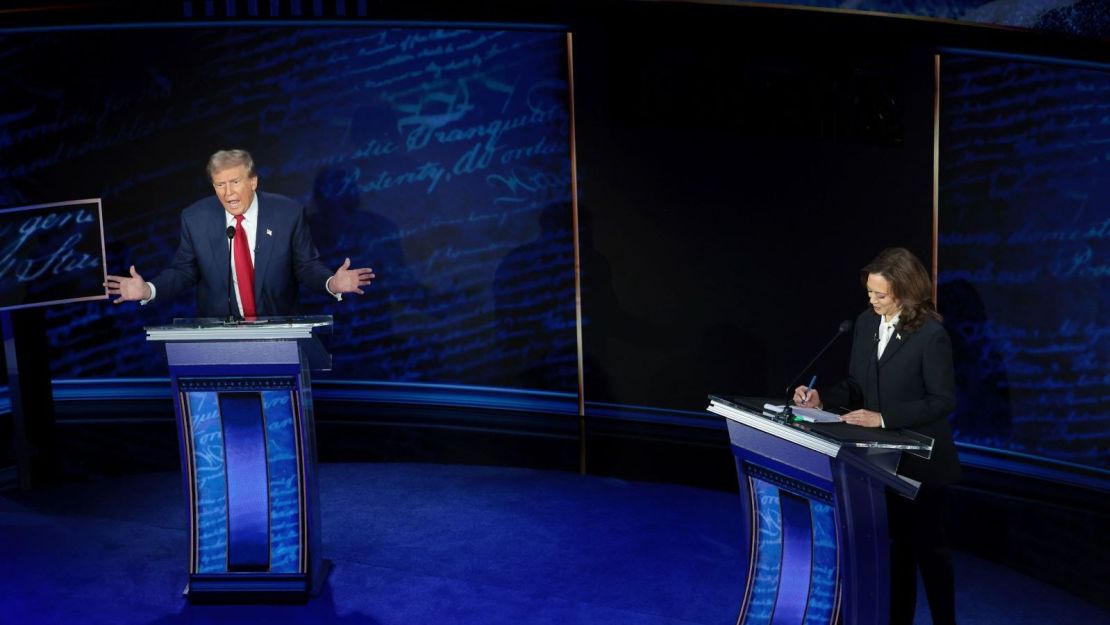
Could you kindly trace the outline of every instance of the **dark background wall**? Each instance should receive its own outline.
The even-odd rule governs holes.
[[[932,55],[888,35],[829,29],[829,24],[787,23],[776,17],[697,7],[664,12],[642,11],[632,29],[617,21],[576,34],[576,76],[583,207],[594,257],[605,260],[612,285],[596,285],[606,296],[584,298],[585,314],[608,331],[585,344],[606,376],[587,385],[587,399],[700,410],[708,392],[777,396],[844,319],[853,319],[866,305],[856,272],[883,247],[901,244],[928,260],[931,253]],[[820,377],[831,382],[847,358],[845,343],[821,362]]]

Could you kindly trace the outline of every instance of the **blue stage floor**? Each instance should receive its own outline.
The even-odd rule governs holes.
[[[180,478],[175,474],[140,475],[0,496],[0,624],[46,624],[307,623],[479,625],[524,624],[732,625],[739,605],[739,504],[734,494],[690,488],[515,468],[416,464],[325,464],[320,471],[325,556],[336,564],[323,593],[304,606],[191,606],[182,598],[187,548]],[[957,553],[958,607],[962,624],[1110,623],[1108,613],[1067,593],[979,559]],[[917,623],[929,623],[926,611],[920,607]]]

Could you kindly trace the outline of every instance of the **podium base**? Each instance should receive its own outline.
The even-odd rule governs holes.
[[[182,594],[193,604],[224,604],[257,603],[261,604],[304,603],[320,593],[333,567],[331,560],[324,559],[314,581],[308,575],[263,573],[197,574],[192,575]]]

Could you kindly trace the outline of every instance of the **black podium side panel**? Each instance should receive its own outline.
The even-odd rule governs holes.
[[[4,352],[12,406],[15,455],[21,487],[27,488],[52,482],[58,475],[58,462],[54,430],[55,422],[53,395],[43,310],[39,308],[27,308],[0,312],[0,319],[4,340]]]

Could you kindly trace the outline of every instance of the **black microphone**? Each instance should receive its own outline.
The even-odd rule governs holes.
[[[227,322],[231,323],[235,321],[236,317],[235,313],[234,298],[232,287],[232,242],[235,236],[236,230],[235,226],[228,226],[226,232],[229,242],[229,258],[227,279],[228,289],[227,293],[228,313]]]
[[[825,345],[817,354],[797,375],[787,386],[785,392],[787,396],[788,400],[786,405],[788,409],[793,398],[793,390],[795,385],[804,375],[818,360],[836,340],[840,336],[852,330],[853,322],[849,320],[843,320],[840,324],[835,335]]]

